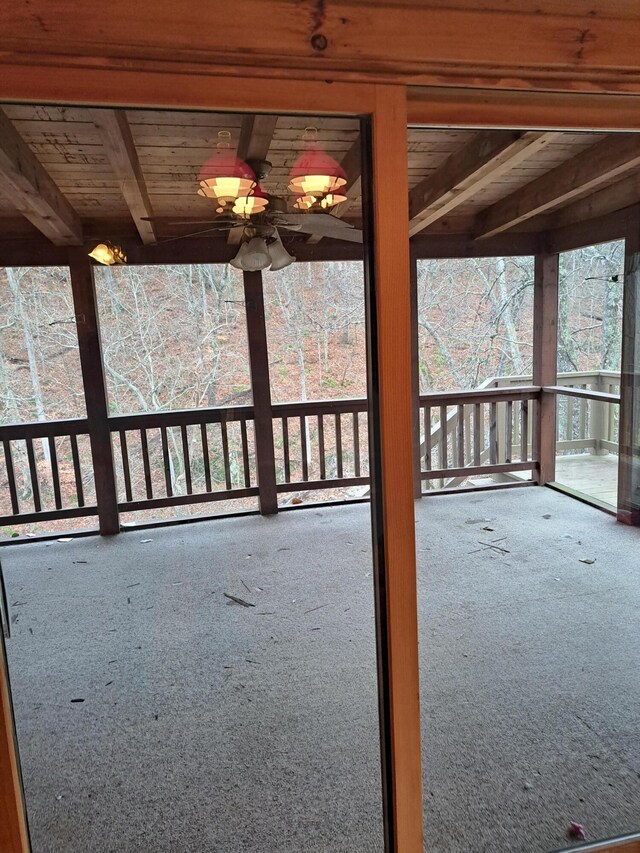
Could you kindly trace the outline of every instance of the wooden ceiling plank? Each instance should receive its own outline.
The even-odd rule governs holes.
[[[488,130],[478,132],[461,148],[453,152],[441,166],[412,189],[409,196],[410,235],[413,236],[476,195],[481,189],[494,182],[528,158],[536,154],[552,141],[557,134],[541,132],[516,132]]]
[[[493,204],[478,215],[475,231],[476,239],[483,239],[510,229],[529,219],[595,190],[613,179],[640,167],[640,137],[635,134],[618,134],[609,136],[566,162],[559,165],[505,198]]]
[[[104,147],[120,185],[122,193],[143,243],[148,244],[156,242],[156,236],[152,221],[154,215],[136,148],[126,114],[123,110],[105,109],[91,109],[91,117],[101,133]]]
[[[6,196],[14,205],[17,210],[56,245],[80,245],[82,241],[82,228],[80,220],[73,208],[35,155],[24,141],[4,111],[0,109],[0,193]]]
[[[237,156],[243,160],[267,160],[278,118],[277,116],[262,114],[244,116],[241,127],[237,151]],[[228,234],[228,245],[240,245],[245,226],[239,226],[232,229]]]

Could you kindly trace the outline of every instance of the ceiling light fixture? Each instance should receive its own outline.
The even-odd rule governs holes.
[[[305,198],[305,202],[313,198],[311,204],[294,204],[300,209],[307,209],[317,203],[326,208],[338,203],[338,199],[345,200],[343,196],[335,196],[336,191],[347,184],[346,175],[342,167],[317,144],[317,128],[307,127],[303,136],[306,148],[296,161],[290,173],[289,190],[299,196]]]
[[[272,236],[267,238],[256,235],[243,242],[236,255],[230,262],[231,266],[242,271],[256,271],[269,269],[276,271],[283,269],[295,261],[294,257],[287,252],[276,229],[274,229]]]
[[[255,173],[248,164],[236,156],[230,149],[230,132],[221,130],[218,134],[217,152],[202,165],[198,179],[199,183],[198,195],[214,199],[218,205],[217,212],[224,212],[224,208],[230,204],[235,204],[238,199],[251,195],[257,184]]]
[[[232,209],[234,213],[246,218],[264,211],[269,204],[269,200],[258,184],[251,195],[246,196],[242,196],[236,199]]]
[[[96,245],[92,251],[87,255],[99,263],[108,266],[116,264],[126,264],[127,260],[126,256],[120,246],[115,245],[108,241],[106,241]]]

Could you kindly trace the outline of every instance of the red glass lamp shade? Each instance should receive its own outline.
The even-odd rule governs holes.
[[[337,162],[319,147],[310,145],[300,156],[291,170],[289,187],[290,191],[302,196],[313,196],[317,198],[336,191],[347,183],[345,172]]]
[[[244,218],[248,218],[252,215],[263,212],[269,203],[269,199],[262,190],[258,183],[250,195],[238,197],[235,201],[232,209],[234,213],[239,215]]]
[[[242,160],[235,156],[230,150],[222,149],[203,164],[198,178],[200,187],[197,191],[199,195],[215,199],[221,207],[234,202],[239,198],[248,196],[256,186],[256,176],[252,169]]]

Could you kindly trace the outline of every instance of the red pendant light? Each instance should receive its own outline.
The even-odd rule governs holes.
[[[250,195],[238,197],[233,205],[232,209],[234,213],[246,218],[264,211],[269,203],[269,199],[262,190],[258,183]]]
[[[218,135],[219,140],[216,153],[202,165],[198,179],[199,183],[198,194],[215,200],[222,210],[229,204],[233,204],[239,199],[250,195],[256,186],[257,182],[255,174],[248,164],[236,156],[229,148],[230,132],[221,130]]]
[[[315,144],[311,144],[299,157],[291,170],[290,177],[289,190],[300,196],[313,196],[318,199],[336,191],[347,183],[346,175],[339,163]]]

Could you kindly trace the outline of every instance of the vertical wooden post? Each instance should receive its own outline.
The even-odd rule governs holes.
[[[422,498],[422,490],[420,448],[420,382],[419,349],[418,304],[418,286],[417,255],[413,247],[411,247],[410,256],[410,287],[411,309],[411,345],[412,389],[413,444],[414,484],[414,498]]]
[[[72,247],[68,254],[84,392],[88,419],[100,532],[102,536],[119,533],[119,519],[117,493],[111,436],[108,418],[108,401],[103,369],[102,351],[92,264],[83,247]]]
[[[8,672],[5,652],[4,637],[0,635],[0,850],[4,853],[27,853],[31,850],[28,833],[20,768]]]
[[[376,86],[375,107],[371,128],[363,122],[363,211],[365,223],[365,260],[367,279],[367,332],[368,342],[370,454],[380,724],[381,728],[385,850],[389,853],[423,853],[422,787],[414,500],[413,400],[411,350],[411,295],[407,201],[408,189],[406,94],[404,87]],[[373,220],[373,245],[370,226]]]
[[[628,236],[625,246],[625,270],[623,308],[622,351],[620,398],[618,485],[618,499],[617,516],[620,521],[640,527],[640,210],[636,218],[634,232]]]
[[[557,333],[558,311],[558,279],[559,259],[557,254],[540,254],[535,256],[534,285],[533,371],[533,385],[552,386],[557,383]],[[539,468],[533,475],[539,485],[555,481],[556,438],[556,394],[542,391],[535,409],[533,440],[533,454],[539,461]]]
[[[273,427],[267,341],[262,280],[261,271],[243,272],[246,317],[254,413],[255,442],[260,511],[263,515],[275,514],[278,508],[277,499]]]

